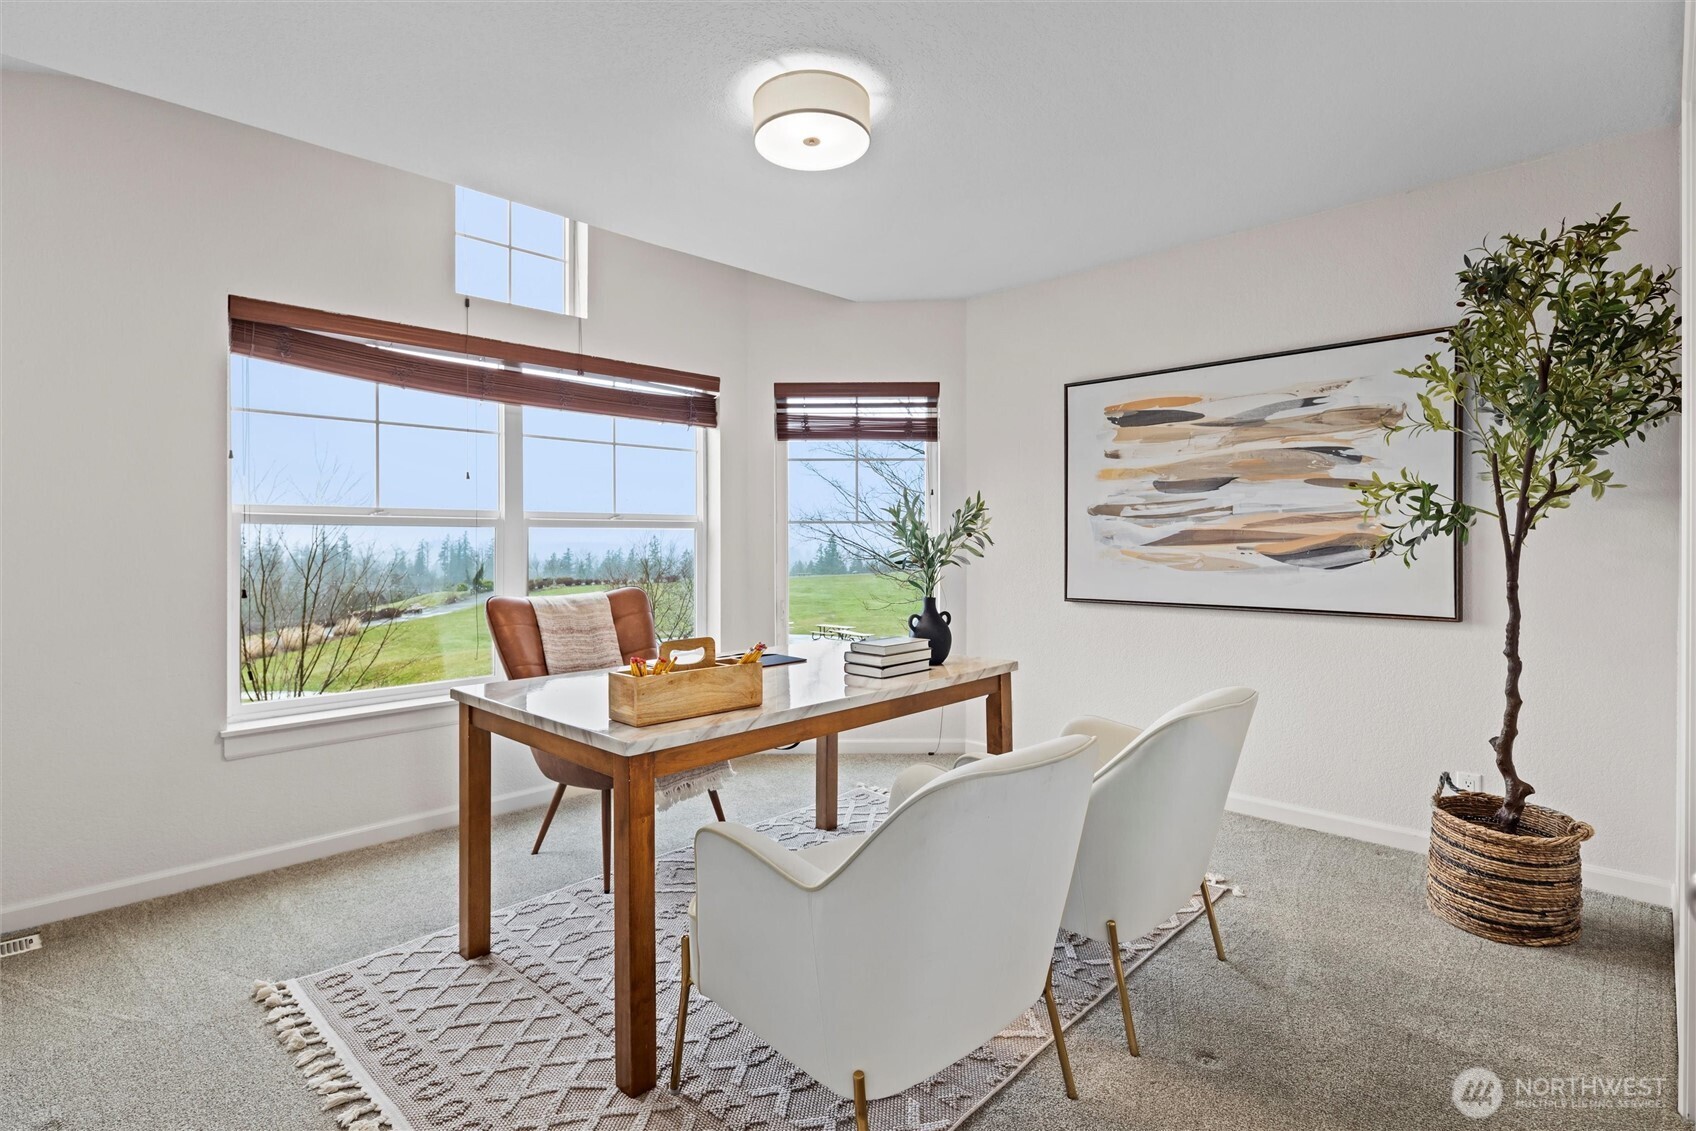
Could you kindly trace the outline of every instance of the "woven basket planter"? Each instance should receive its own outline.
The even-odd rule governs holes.
[[[1595,833],[1592,827],[1553,810],[1526,804],[1519,832],[1510,834],[1478,822],[1500,809],[1502,797],[1486,793],[1466,792],[1434,798],[1428,865],[1427,902],[1433,914],[1470,933],[1497,942],[1527,946],[1557,946],[1575,942],[1580,935],[1582,900],[1580,846]]]

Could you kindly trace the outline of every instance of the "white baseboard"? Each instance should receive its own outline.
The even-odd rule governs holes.
[[[0,907],[0,933],[9,933],[300,863],[457,824],[458,813],[454,805],[430,811],[252,851],[83,888],[37,900]],[[892,738],[846,738],[839,745],[840,753],[925,753],[935,740]],[[549,784],[495,796],[492,809],[498,814],[546,804],[554,787]],[[946,756],[983,750],[984,742],[945,736],[936,754]],[[802,751],[810,753],[811,742],[802,744]]]
[[[447,807],[212,860],[77,889],[63,894],[0,908],[0,934],[11,932],[268,871],[458,824],[458,806]],[[553,793],[553,783],[495,796],[491,808],[498,815],[545,804]]]
[[[1389,847],[1420,853],[1427,852],[1429,832],[1317,809],[1286,802],[1232,792],[1228,797],[1226,809],[1237,813]],[[1661,907],[1674,907],[1674,896],[1672,883],[1652,876],[1586,863],[1583,870],[1586,887],[1596,891],[1625,897]]]
[[[0,933],[7,933],[285,867],[457,824],[457,807],[448,806],[418,814],[176,868],[78,889],[59,895],[0,908]],[[1427,848],[1428,832],[1254,796],[1231,793],[1226,806],[1233,812],[1422,854]],[[1673,884],[1655,877],[1597,865],[1585,865],[1586,887],[1663,907],[1674,907]],[[929,744],[908,738],[848,738],[840,743],[841,753],[924,753]],[[542,805],[550,798],[552,784],[495,796],[492,809],[499,814]],[[983,751],[983,740],[945,737],[936,752],[939,756]]]

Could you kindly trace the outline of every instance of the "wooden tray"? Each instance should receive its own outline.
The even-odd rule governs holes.
[[[703,651],[702,659],[681,665],[666,674],[637,677],[624,670],[608,673],[609,716],[615,721],[633,726],[643,726],[757,706],[763,702],[763,666],[758,663],[741,664],[716,659],[716,642],[709,637],[663,642],[659,651],[662,659],[678,652]]]

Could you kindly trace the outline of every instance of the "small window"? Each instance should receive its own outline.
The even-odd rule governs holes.
[[[906,634],[906,619],[913,602],[896,582],[874,574],[865,554],[868,548],[889,549],[887,508],[906,491],[928,500],[928,469],[935,445],[921,440],[873,441],[851,439],[787,442],[788,493],[789,635],[802,639],[845,630],[877,636]]]
[[[455,268],[456,292],[462,295],[580,317],[585,313],[581,287],[583,258],[586,253],[586,228],[562,216],[461,186],[456,188]]]

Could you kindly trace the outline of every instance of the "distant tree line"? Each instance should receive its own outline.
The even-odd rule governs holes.
[[[827,527],[826,540],[819,544],[812,559],[791,560],[790,576],[813,576],[871,573],[870,565],[862,556],[846,550],[837,535]]]

